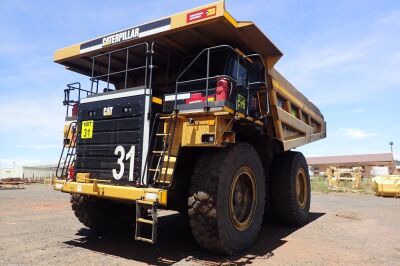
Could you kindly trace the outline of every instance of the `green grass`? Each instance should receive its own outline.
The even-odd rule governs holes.
[[[336,188],[332,189],[328,188],[328,183],[325,177],[319,176],[318,177],[314,177],[311,181],[311,191],[313,192],[328,193],[331,191],[340,192],[357,192],[369,194],[373,194],[374,192],[373,191],[372,182],[371,178],[363,178],[362,180],[360,189],[355,190],[353,187],[353,184],[350,180],[349,182],[341,181]]]
[[[311,181],[311,190],[312,192],[329,193],[329,190],[327,182],[323,181]]]

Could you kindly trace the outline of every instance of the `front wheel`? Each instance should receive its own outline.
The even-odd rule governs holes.
[[[195,168],[191,183],[188,201],[189,209],[188,213],[193,234],[197,242],[203,247],[214,252],[226,254],[234,254],[250,246],[255,240],[260,229],[264,212],[265,198],[265,183],[262,163],[256,151],[250,144],[240,143],[226,148],[205,153],[199,160]]]
[[[70,202],[75,215],[81,223],[82,223],[87,227],[101,233],[114,232],[129,230],[133,230],[136,216],[135,207],[134,205],[129,205],[118,202],[100,198],[78,194],[71,194]]]

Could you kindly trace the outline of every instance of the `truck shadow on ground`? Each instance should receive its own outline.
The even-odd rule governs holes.
[[[160,217],[159,221],[158,232],[159,239],[156,245],[147,244],[143,242],[135,241],[133,233],[129,233],[108,235],[100,235],[89,229],[83,228],[79,230],[77,234],[78,238],[64,242],[65,244],[77,247],[88,249],[92,251],[150,264],[163,265],[173,264],[184,259],[191,261],[197,261],[201,264],[220,264],[226,262],[231,262],[236,265],[242,265],[250,263],[254,258],[259,257],[268,258],[274,255],[273,251],[277,248],[286,243],[285,237],[300,229],[302,227],[286,227],[275,224],[264,223],[256,242],[252,247],[237,255],[228,257],[224,256],[215,255],[201,249],[197,244],[191,233],[191,230],[186,217],[176,214],[171,215]],[[308,224],[313,222],[325,214],[325,213],[312,212]]]

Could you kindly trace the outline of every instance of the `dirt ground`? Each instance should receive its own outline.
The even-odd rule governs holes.
[[[22,190],[0,190],[0,265],[19,265],[23,264],[40,265],[80,264],[87,265],[140,265],[144,264],[167,265],[175,263],[179,265],[242,265],[251,264],[255,265],[278,264],[301,265],[305,264],[318,265],[342,264],[400,265],[400,199],[380,198],[370,195],[338,194],[312,194],[312,218],[309,223],[301,228],[291,228],[268,224],[264,225],[254,246],[237,256],[231,257],[216,256],[204,251],[197,245],[183,216],[173,212],[162,211],[159,225],[158,244],[152,245],[134,241],[131,234],[100,236],[80,224],[74,216],[70,208],[68,195],[57,192],[44,185],[31,185]]]

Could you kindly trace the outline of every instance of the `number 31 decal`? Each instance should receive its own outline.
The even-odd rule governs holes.
[[[131,146],[131,147],[128,153],[125,153],[125,150],[123,146],[119,145],[120,146],[117,146],[114,152],[114,154],[119,156],[117,162],[119,165],[119,171],[118,173],[117,169],[112,169],[113,176],[116,180],[120,180],[124,174],[125,167],[124,162],[124,158],[127,162],[129,159],[129,175],[128,177],[129,181],[133,181],[134,162],[135,158],[135,146]]]

